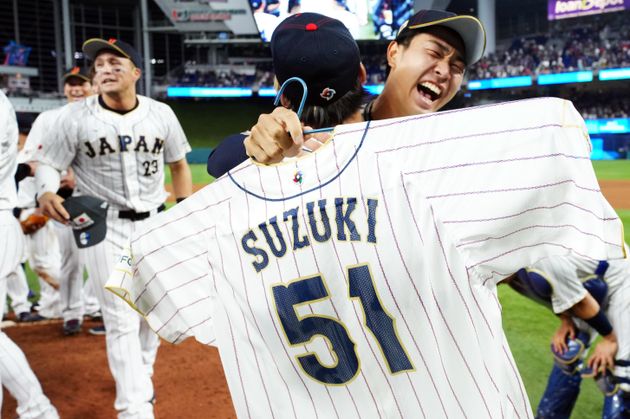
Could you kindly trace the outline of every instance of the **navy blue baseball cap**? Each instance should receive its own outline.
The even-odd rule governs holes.
[[[84,54],[93,62],[101,51],[109,51],[128,59],[131,60],[136,67],[142,68],[142,58],[136,49],[129,44],[121,40],[114,38],[109,38],[108,40],[97,38],[92,38],[84,42],[82,49]]]
[[[404,35],[413,31],[421,32],[425,29],[434,26],[441,26],[446,27],[456,32],[462,39],[465,48],[464,57],[466,65],[471,65],[478,61],[483,55],[486,43],[486,39],[485,30],[480,20],[473,16],[465,15],[460,15],[450,12],[438,10],[421,10],[416,13],[408,20],[402,24],[396,37],[396,41],[400,40]]]
[[[275,74],[280,84],[292,77],[298,77],[305,81],[308,88],[307,104],[325,106],[334,102],[356,86],[361,62],[359,49],[354,39],[344,24],[336,19],[315,13],[301,13],[290,16],[280,23],[273,33],[271,41],[271,49]],[[301,98],[302,90],[296,83],[285,88],[284,94],[293,102]]]
[[[69,80],[73,78],[81,80],[83,82],[91,82],[90,76],[86,70],[80,67],[76,66],[70,69],[63,75],[62,80],[64,84]]]
[[[107,216],[108,203],[98,198],[91,196],[74,196],[65,200],[62,204],[70,216],[69,224],[72,228],[75,241],[79,248],[84,248],[92,246],[102,242],[105,238],[107,230],[106,220]]]

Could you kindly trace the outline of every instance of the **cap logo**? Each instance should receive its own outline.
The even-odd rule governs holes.
[[[305,27],[306,31],[316,31],[318,28],[317,24],[313,23],[308,23]]]
[[[85,212],[73,218],[71,222],[72,224],[73,229],[83,229],[88,227],[94,224],[94,222]]]
[[[85,246],[89,243],[91,236],[89,232],[82,232],[79,237],[79,239],[82,245]]]
[[[78,67],[73,67],[71,71],[69,72],[72,74],[78,74],[80,72],[80,68]]]
[[[322,92],[320,93],[320,97],[329,101],[335,96],[336,92],[334,89],[330,88],[326,87],[328,88],[324,88]]]
[[[109,38],[107,42],[111,44],[115,44],[117,41],[117,39],[115,38]]]

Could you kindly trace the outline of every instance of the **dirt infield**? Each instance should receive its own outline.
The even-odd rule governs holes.
[[[58,410],[62,419],[108,419],[117,417],[114,409],[115,385],[107,365],[104,336],[92,336],[87,333],[87,329],[95,324],[86,321],[81,334],[71,337],[63,337],[61,333],[61,321],[53,321],[46,324],[32,324],[4,329],[7,334],[20,346],[39,379],[46,394]],[[155,367],[154,380],[156,399],[155,410],[156,418],[236,418],[217,351],[191,340],[177,346],[163,342],[159,349]],[[1,418],[15,418],[16,401],[4,390]]]
[[[602,180],[599,182],[602,191],[613,207],[617,209],[630,209],[630,180]],[[207,185],[204,184],[194,184],[194,191],[197,191]],[[167,185],[167,190],[171,193],[171,185]],[[168,201],[173,201],[175,200],[172,194]]]
[[[104,336],[90,336],[86,331],[75,337],[62,337],[61,332],[61,321],[5,328],[6,333],[22,348],[45,391],[64,419],[97,419],[116,418],[113,406],[115,391],[114,383],[107,365]],[[164,342],[159,350],[155,368],[154,381],[157,401],[155,409],[157,418],[231,418],[235,415],[217,351],[192,341],[176,346]],[[616,209],[630,209],[630,181],[602,181],[601,186],[605,195]],[[16,402],[5,391],[2,412],[3,419],[15,417]],[[84,330],[93,325],[88,322],[84,326]]]

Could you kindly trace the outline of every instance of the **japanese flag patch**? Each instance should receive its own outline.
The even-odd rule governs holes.
[[[89,217],[85,212],[80,214],[71,220],[72,226],[75,229],[83,229],[88,227],[94,224],[93,218]]]

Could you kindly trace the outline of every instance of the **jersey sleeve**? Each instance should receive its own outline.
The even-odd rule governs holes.
[[[448,114],[427,125],[422,137],[428,137],[415,167],[406,173],[409,182],[419,182],[439,221],[467,262],[468,272],[478,274],[485,280],[499,280],[543,258],[555,255],[572,255],[588,259],[602,260],[624,258],[622,225],[614,210],[602,195],[590,159],[591,146],[584,121],[570,102],[551,98],[485,107]]]
[[[66,105],[60,111],[55,121],[41,133],[37,147],[33,160],[46,164],[60,171],[67,169],[75,158],[78,148],[79,137],[77,121],[80,110],[79,106],[83,105],[83,101]]]
[[[165,163],[172,163],[185,158],[186,154],[191,151],[191,148],[182,127],[173,111],[168,105],[162,104],[165,120],[169,122],[167,123],[168,131],[168,135],[165,142]]]
[[[41,113],[35,120],[32,125],[23,148],[20,153],[20,160],[25,162],[32,160],[40,145],[44,136],[47,132],[49,127],[46,126],[45,117],[44,113]]]
[[[575,264],[571,263],[569,258],[563,257],[556,257],[542,259],[530,268],[541,274],[550,283],[552,290],[552,306],[554,313],[559,314],[569,309],[586,297],[587,292],[577,274]]]
[[[197,193],[171,209],[157,216],[131,237],[128,247],[121,257],[109,279],[106,288],[125,300],[137,311],[144,316],[153,330],[167,341],[178,343],[193,335],[200,343],[213,346],[215,338],[212,316],[214,296],[211,280],[209,276],[208,247],[211,240],[206,233],[212,227],[214,218],[207,211],[208,206],[203,194]]]
[[[16,158],[18,138],[18,127],[15,113],[11,104],[4,94],[0,90],[0,128],[0,164],[0,190],[5,191],[4,186],[8,189],[15,189],[14,179],[13,179],[17,164]]]

